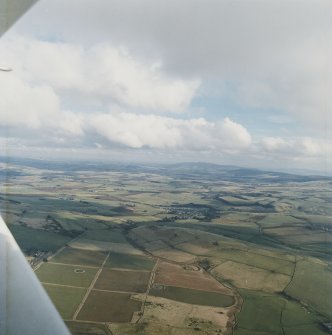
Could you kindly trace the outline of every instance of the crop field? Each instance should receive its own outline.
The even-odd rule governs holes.
[[[82,300],[86,292],[86,289],[80,288],[76,288],[61,286],[46,284],[44,284],[45,289],[61,315],[65,319],[71,319],[73,316],[78,306]]]
[[[125,270],[111,270],[105,268],[100,275],[95,285],[96,289],[112,291],[135,292],[145,292],[150,278],[150,272],[143,271]]]
[[[185,267],[171,263],[161,262],[156,271],[155,283],[162,285],[169,286],[185,287],[193,289],[215,292],[228,293],[230,291],[214,278],[210,275],[194,267]]]
[[[44,263],[37,269],[36,274],[41,282],[46,283],[51,283],[55,284],[72,286],[81,287],[88,287],[91,283],[97,272],[97,268],[79,267],[68,265],[63,265],[51,263]]]
[[[99,322],[130,322],[134,312],[140,311],[141,306],[141,302],[134,300],[132,300],[130,294],[117,293],[113,292],[108,292],[92,291],[88,297],[83,307],[78,316],[78,320],[83,320]]]
[[[137,270],[146,270],[151,271],[154,265],[154,263],[153,259],[145,256],[116,253],[110,253],[110,255],[106,262],[105,267],[114,268],[121,268]]]
[[[228,307],[234,304],[234,299],[232,296],[223,294],[222,293],[202,291],[203,290],[195,290],[186,288],[167,286],[154,286],[150,291],[150,295],[156,296],[185,303],[197,305],[201,305],[219,307]]]
[[[66,248],[50,260],[53,262],[58,263],[72,264],[75,265],[90,266],[99,267],[105,259],[108,253],[102,252],[92,251],[77,249],[70,248]]]

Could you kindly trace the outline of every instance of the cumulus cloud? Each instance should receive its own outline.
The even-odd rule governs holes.
[[[332,155],[332,141],[327,139],[321,138],[299,137],[291,138],[269,137],[263,137],[259,143],[258,148],[271,154],[275,154],[286,157],[292,157],[296,159],[303,157],[311,158],[318,157],[326,157]]]
[[[227,118],[216,123],[207,121],[203,118],[186,120],[152,115],[139,115],[122,112],[114,114],[100,114],[90,119],[89,125],[99,134],[106,138],[111,142],[121,144],[133,148],[175,149],[198,150],[218,150],[230,152],[235,152],[247,148],[251,143],[251,137],[247,130],[241,125]]]
[[[49,86],[41,85],[39,86],[29,85],[10,74],[5,76],[0,76],[1,97],[0,102],[0,125],[5,126],[23,126],[38,129],[45,120],[56,117],[59,109],[59,100],[57,96]]]
[[[42,0],[18,28],[40,34],[44,27],[55,36],[71,41],[78,41],[84,45],[90,45],[96,40],[110,41],[125,45],[130,49],[143,56],[156,55],[163,60],[164,68],[170,73],[183,76],[216,79],[220,82],[219,93],[246,107],[267,108],[279,109],[292,114],[300,121],[320,129],[326,121],[332,126],[331,114],[332,104],[330,92],[332,88],[332,71],[331,54],[332,22],[328,14],[332,9],[332,2],[328,0],[278,1],[264,1],[258,0],[248,1],[190,0],[174,1],[162,0],[158,1],[144,0],[138,2],[134,0],[73,0],[69,2],[65,0]],[[138,99],[130,95],[126,98],[132,102]],[[222,83],[231,83],[230,88]],[[46,14],[51,12],[52,16]]]
[[[55,43],[14,35],[1,42],[0,47],[3,62],[5,61],[13,67],[18,75],[27,82],[48,85],[60,93],[66,92],[74,97],[76,93],[80,93],[80,99],[88,98],[111,103],[115,102],[124,106],[151,109],[157,112],[182,112],[187,108],[194,96],[200,84],[199,79],[183,79],[177,76],[171,76],[162,70],[162,63],[158,60],[143,60],[133,56],[124,48],[102,43],[85,48],[78,45],[60,42]]]
[[[254,1],[185,0],[181,1],[125,0],[121,1],[109,0],[42,0],[16,27],[16,32],[9,33],[0,43],[1,66],[12,67],[15,71],[0,76],[1,94],[5,99],[0,99],[0,127],[10,127],[13,135],[23,140],[42,133],[45,145],[87,147],[93,143],[104,148],[132,148],[134,152],[149,151],[153,155],[164,151],[181,156],[184,151],[209,152],[210,158],[219,153],[233,156],[229,162],[253,162],[253,158],[260,156],[262,161],[274,160],[277,164],[298,159],[304,159],[321,162],[331,153],[332,101],[330,94],[332,82],[331,44],[327,42],[332,38],[332,22],[327,15],[332,9],[331,1]]]

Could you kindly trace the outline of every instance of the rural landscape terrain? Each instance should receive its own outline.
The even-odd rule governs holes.
[[[188,163],[167,165],[145,164],[103,164],[51,162],[23,159],[0,159],[0,208],[4,219],[50,297],[73,334],[118,335],[144,334],[151,335],[227,334],[242,335],[317,335],[330,334],[332,329],[332,178],[317,176],[307,176],[201,163]]]

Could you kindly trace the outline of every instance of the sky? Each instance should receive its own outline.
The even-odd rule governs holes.
[[[198,161],[273,169],[310,169],[331,173],[332,135],[332,2],[327,0],[176,0],[41,0],[0,39],[0,67],[11,68],[12,72],[0,72],[0,154],[5,155],[88,160],[169,162]]]

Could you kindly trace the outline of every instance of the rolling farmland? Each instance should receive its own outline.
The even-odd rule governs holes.
[[[18,171],[0,194],[0,202],[4,217],[43,285],[73,334],[121,335],[126,334],[204,334],[265,335],[329,334],[326,324],[331,322],[332,281],[332,213],[330,202],[332,196],[331,179],[317,176],[303,176],[246,170],[206,164],[159,166],[125,166],[121,165],[101,166],[50,164],[46,162],[16,162],[11,168]]]

